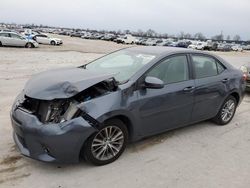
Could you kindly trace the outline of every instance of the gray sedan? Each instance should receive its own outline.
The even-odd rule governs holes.
[[[15,142],[22,154],[34,159],[50,162],[78,162],[81,157],[96,165],[103,165],[115,161],[123,152],[128,142],[133,142],[149,136],[210,119],[219,125],[227,125],[234,116],[237,106],[241,103],[246,84],[242,72],[234,68],[224,60],[214,55],[193,50],[163,47],[132,47],[112,53],[80,67],[74,68],[64,68],[40,73],[27,82],[24,88],[15,101],[11,111],[11,117]]]
[[[22,47],[31,48],[38,47],[38,43],[35,41],[31,39],[28,39],[16,33],[12,32],[0,32],[0,46],[9,46]]]

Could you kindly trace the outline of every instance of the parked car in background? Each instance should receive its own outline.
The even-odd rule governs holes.
[[[217,50],[219,51],[223,51],[227,52],[232,50],[231,45],[224,43],[226,44],[222,43],[218,45]]]
[[[218,43],[216,42],[211,41],[213,40],[208,40],[206,43],[205,47],[204,45],[204,50],[208,50],[209,51],[214,50],[212,51],[217,51]]]
[[[189,46],[188,44],[188,48],[193,49],[200,50],[204,50],[204,49],[206,45],[204,42],[201,42],[196,41],[192,42]]]
[[[36,35],[32,38],[40,44],[46,44],[55,45],[59,45],[63,44],[63,43],[62,39],[61,39],[50,37],[47,35],[43,34],[40,34]]]
[[[78,32],[74,32],[69,35],[72,37],[80,37],[84,34],[79,32]]]
[[[249,91],[250,91],[250,63],[249,63],[245,65],[242,65],[240,68],[244,75],[245,81],[246,79],[246,90]]]
[[[143,45],[150,46],[156,46],[156,39],[150,38],[149,38],[144,42],[142,43]]]
[[[177,47],[183,48],[187,48],[191,43],[192,42],[186,41],[179,41],[176,46]]]
[[[242,49],[243,47],[243,50],[250,50],[250,45],[243,45]]]
[[[143,45],[147,39],[145,38],[141,38],[137,40],[136,43],[138,45]]]
[[[81,36],[81,38],[86,39],[91,39],[92,37],[92,33],[86,32],[87,33],[83,33],[85,34]]]
[[[114,41],[112,40],[116,39],[116,35],[108,33],[109,34],[104,34],[104,36],[100,39],[107,41]]]
[[[33,48],[38,47],[38,43],[35,41],[31,39],[28,39],[21,35],[13,32],[0,32],[0,46],[13,46],[20,47]]]
[[[63,68],[40,73],[28,81],[22,91],[15,100],[11,110],[11,120],[14,131],[14,141],[22,154],[31,158],[43,161],[60,163],[65,162],[78,162],[81,157],[96,165],[104,165],[115,161],[122,154],[128,143],[173,129],[182,127],[202,121],[211,119],[219,125],[226,125],[231,121],[237,108],[242,101],[245,85],[243,78],[243,73],[219,57],[207,53],[179,48],[157,47],[134,47],[120,50],[100,58],[88,64],[79,67]]]
[[[116,42],[118,43],[131,44],[135,44],[136,40],[137,39],[133,36],[129,34],[125,34],[127,35],[122,36],[119,38],[117,38]]]
[[[243,50],[242,46],[240,45],[232,45],[231,48],[233,51],[237,51],[242,52]]]

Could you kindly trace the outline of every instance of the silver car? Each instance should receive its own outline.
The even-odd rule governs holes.
[[[0,32],[0,46],[11,46],[22,47],[31,48],[38,47],[38,43],[35,41],[31,39],[28,39],[16,33],[12,32]]]

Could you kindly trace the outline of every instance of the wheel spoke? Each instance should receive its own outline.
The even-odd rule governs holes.
[[[98,143],[96,144],[92,144],[92,147],[103,146],[103,144],[102,143]]]
[[[108,145],[111,152],[114,157],[115,155],[115,153],[113,149],[110,145]]]
[[[102,148],[104,147],[102,146],[101,146],[97,147],[97,148],[92,151],[95,152],[96,152]]]
[[[112,127],[109,127],[109,137],[112,137]]]
[[[115,146],[112,144],[110,144],[110,147],[114,149],[115,149],[116,152],[119,152],[119,149]]]
[[[103,143],[103,140],[101,140],[97,138],[96,137],[93,141],[93,144],[95,142],[99,143]]]
[[[96,157],[99,158],[102,153],[105,152],[105,147],[101,147],[103,148],[97,153]]]
[[[118,132],[113,138],[112,136],[112,141],[115,141],[117,137],[118,137],[123,134],[121,133],[123,132]]]
[[[105,137],[108,138],[109,137],[108,128],[103,129],[105,130]]]

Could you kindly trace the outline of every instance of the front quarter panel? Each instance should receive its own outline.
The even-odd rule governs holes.
[[[134,134],[138,133],[138,115],[138,111],[136,110],[136,106],[137,96],[136,92],[133,92],[131,87],[128,88],[123,90],[119,90],[94,99],[83,103],[80,105],[80,109],[85,112],[87,113],[95,119],[102,124],[105,120],[116,117],[117,116],[123,116],[129,119],[129,120],[132,124],[131,128],[131,132],[136,133]],[[136,135],[132,134],[134,135],[130,135],[132,140]]]

